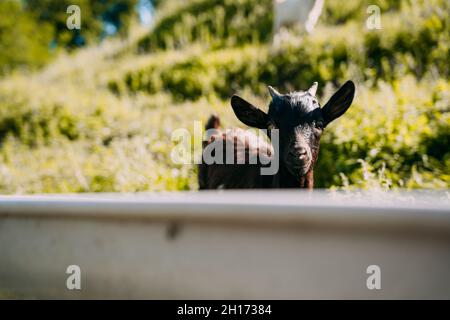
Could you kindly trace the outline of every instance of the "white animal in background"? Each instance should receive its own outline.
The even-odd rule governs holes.
[[[294,25],[298,24],[304,28],[309,34],[313,31],[322,11],[324,3],[324,0],[274,0],[274,34],[278,33],[282,27]]]

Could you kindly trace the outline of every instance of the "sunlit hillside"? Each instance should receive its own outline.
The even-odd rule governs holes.
[[[313,35],[304,35],[294,30],[279,37],[275,46],[270,31],[272,25],[271,0],[198,0],[177,2],[160,10],[151,31],[134,26],[127,38],[106,40],[99,44],[61,55],[40,70],[29,73],[18,71],[0,79],[0,193],[37,193],[184,190],[197,188],[196,165],[175,165],[169,155],[174,145],[170,135],[176,128],[185,128],[192,132],[195,120],[205,121],[213,111],[220,115],[225,126],[240,125],[229,105],[230,96],[237,92],[264,109],[270,100],[265,86],[271,85],[282,91],[305,89],[314,81],[319,81],[319,99],[324,103],[337,86],[351,78],[357,85],[356,99],[348,113],[327,128],[322,140],[319,161],[315,171],[316,187],[363,188],[448,188],[450,184],[450,67],[450,6],[448,0],[416,1],[369,1],[379,4],[382,10],[382,30],[368,30],[365,25],[367,0],[326,1],[326,8]]]

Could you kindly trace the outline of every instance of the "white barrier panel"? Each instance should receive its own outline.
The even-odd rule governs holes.
[[[382,194],[378,199],[364,195],[331,195],[318,192],[261,192],[214,192],[163,194],[117,195],[25,196],[0,197],[0,298],[108,298],[229,299],[376,298],[450,298],[450,217],[448,195],[443,194],[428,196]],[[81,289],[69,290],[66,285],[69,276],[66,271],[69,265],[79,265]],[[375,275],[367,272],[369,266],[379,267],[380,273]],[[368,289],[368,277],[369,287],[378,281],[381,289]]]

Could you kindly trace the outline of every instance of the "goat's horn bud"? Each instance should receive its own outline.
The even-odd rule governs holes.
[[[270,86],[268,86],[268,89],[270,94],[273,100],[274,99],[279,97],[282,95],[279,92],[272,87]]]
[[[315,96],[317,91],[318,85],[317,81],[316,83],[315,81],[312,86],[309,88],[308,93],[309,93],[313,96]]]

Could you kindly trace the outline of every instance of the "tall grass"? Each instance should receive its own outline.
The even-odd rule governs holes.
[[[264,109],[269,100],[265,85],[271,84],[281,90],[305,89],[314,81],[320,81],[319,99],[323,104],[338,85],[349,78],[357,82],[356,98],[348,113],[327,128],[322,141],[315,179],[318,187],[381,189],[400,188],[448,188],[450,184],[450,152],[448,147],[450,134],[449,27],[448,3],[444,1],[377,1],[383,10],[382,31],[364,29],[366,0],[353,1],[341,6],[329,1],[315,34],[307,36],[294,32],[288,33],[276,47],[266,29],[271,26],[270,1],[242,0],[211,1],[197,0],[191,3],[182,2],[165,8],[152,32],[136,32],[127,40],[109,40],[98,46],[63,55],[39,72],[14,74],[0,80],[0,193],[31,193],[178,190],[197,189],[196,167],[192,165],[175,165],[169,155],[174,145],[170,135],[174,129],[185,128],[192,132],[194,120],[205,120],[213,112],[220,114],[225,126],[240,125],[229,107],[229,95],[238,92]],[[210,25],[220,10],[228,26]],[[204,14],[202,18],[196,16],[200,9]]]

